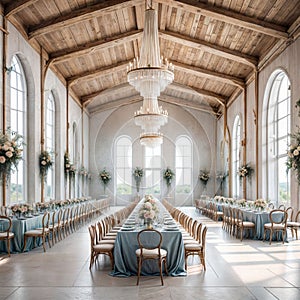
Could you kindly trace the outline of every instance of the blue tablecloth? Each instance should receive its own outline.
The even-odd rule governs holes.
[[[11,252],[21,252],[23,251],[24,244],[24,232],[37,228],[42,227],[42,221],[43,215],[38,215],[40,216],[35,216],[30,218],[26,218],[22,220],[21,220],[14,218],[12,220],[12,226],[11,231],[15,234],[14,238],[11,242]],[[28,251],[32,249],[34,245],[33,244],[33,239],[28,239],[26,245],[26,249],[24,249],[26,251]],[[1,243],[0,241],[0,252],[7,252],[7,249],[6,242],[2,241]],[[36,239],[36,244],[38,247],[41,243],[40,239]]]
[[[259,240],[263,240],[264,230],[264,224],[269,223],[270,223],[269,212],[262,211],[262,212],[255,211],[251,211],[243,210],[244,221],[249,221],[255,223],[255,235],[251,237]],[[273,219],[276,221],[281,221],[283,216],[283,212],[278,212],[273,215]],[[269,235],[269,231],[267,231],[266,238],[266,240],[269,240],[270,236]],[[276,235],[274,234],[272,238],[272,239],[276,239]],[[281,234],[280,237],[281,239]]]
[[[137,239],[137,234],[142,228],[131,231],[119,231],[116,238],[114,249],[114,260],[115,262],[114,269],[111,273],[112,276],[126,277],[137,274],[137,260],[135,252],[139,247]],[[167,250],[167,264],[169,275],[174,276],[186,276],[184,256],[184,246],[181,232],[179,230],[173,231],[168,231],[161,227],[162,228],[155,228],[160,231],[162,235],[162,243],[161,248]],[[141,274],[144,275],[159,275],[159,270],[157,261],[151,260],[146,260],[143,264]],[[163,205],[159,201],[159,206],[161,211],[167,212]],[[139,203],[133,213],[134,214],[139,208]],[[151,231],[148,236],[151,236]]]

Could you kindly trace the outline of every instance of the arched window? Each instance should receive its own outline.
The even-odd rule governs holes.
[[[146,193],[150,194],[154,194],[157,198],[161,193],[161,179],[162,175],[161,168],[162,165],[161,160],[161,146],[157,146],[159,147],[152,148],[148,147],[144,147],[145,155],[144,154],[145,164],[144,162],[145,168],[145,184],[147,188]]]
[[[187,194],[191,192],[192,182],[192,145],[191,141],[188,137],[182,136],[177,139],[176,144],[176,193],[183,193]]]
[[[282,203],[288,206],[290,205],[290,176],[286,171],[287,152],[289,143],[290,123],[290,82],[285,72],[278,70],[271,76],[269,85],[270,89],[267,91],[268,95],[267,118],[267,131],[266,135],[267,139],[267,152],[266,156],[267,160],[267,182],[268,189],[266,197],[277,205]]]
[[[24,141],[26,144],[26,107],[27,103],[26,90],[26,80],[22,66],[19,60],[16,56],[13,56],[11,64],[10,81],[10,123],[9,125],[12,131],[15,131],[24,136]],[[27,151],[23,151],[23,160],[19,161],[18,168],[15,172],[11,174],[10,185],[10,203],[23,202],[27,201],[25,197],[26,190],[25,192],[26,183],[25,168],[24,159]]]
[[[130,138],[122,136],[117,139],[116,144],[116,175],[117,180],[116,185],[116,191],[118,195],[128,195],[132,193],[132,143]]]
[[[240,195],[240,184],[239,179],[238,170],[240,166],[240,155],[241,135],[241,121],[239,116],[236,116],[234,123],[233,129],[232,148],[232,169],[233,197],[239,197]]]
[[[55,105],[53,93],[51,92],[47,98],[45,108],[46,106],[45,117],[45,147],[48,152],[53,153],[55,152]],[[49,200],[50,198],[54,199],[55,197],[54,192],[55,194],[55,171],[54,166],[55,164],[53,160],[53,163],[52,168],[49,169],[48,172],[45,185],[45,199]],[[52,159],[54,160],[56,155],[52,155]]]

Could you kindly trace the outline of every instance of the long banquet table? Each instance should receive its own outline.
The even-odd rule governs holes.
[[[111,274],[113,276],[126,277],[137,274],[137,261],[135,251],[139,248],[137,238],[138,233],[143,227],[137,224],[131,231],[124,227],[117,234],[114,249],[114,260],[115,262],[114,269]],[[160,231],[162,235],[162,248],[167,250],[167,267],[170,276],[186,276],[186,273],[184,261],[184,247],[181,233],[179,229],[175,230],[174,229],[169,231],[167,227],[161,226],[157,226],[153,228]],[[158,261],[148,260],[143,263],[141,275],[159,275],[159,270],[157,262]],[[126,221],[130,223],[135,219],[139,208],[143,200],[140,202]],[[160,210],[167,214],[167,211],[159,201]],[[151,233],[149,233],[149,238],[150,237]]]

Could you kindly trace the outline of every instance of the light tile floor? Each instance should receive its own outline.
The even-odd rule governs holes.
[[[136,286],[136,277],[124,278],[117,278],[109,276],[110,268],[109,258],[100,257],[98,265],[89,270],[89,235],[86,225],[56,244],[44,254],[41,246],[27,253],[13,254],[10,259],[2,255],[0,259],[0,299],[18,300],[53,299],[65,300],[70,299],[154,299],[188,300],[195,299],[225,299],[234,300],[261,299],[265,300],[274,299],[295,300],[300,298],[300,241],[292,240],[289,233],[289,243],[284,244],[275,242],[270,245],[261,241],[245,240],[242,242],[221,229],[221,222],[217,223],[199,214],[191,207],[183,207],[182,210],[204,223],[208,226],[206,255],[207,271],[203,271],[198,257],[190,257],[187,277],[164,277],[165,286],[161,287],[159,277],[141,277],[140,286]],[[119,208],[111,208],[107,215]]]

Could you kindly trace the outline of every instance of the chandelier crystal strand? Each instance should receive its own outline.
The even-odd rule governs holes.
[[[165,125],[168,119],[168,115],[167,111],[158,106],[158,101],[157,99],[162,91],[174,80],[174,67],[167,59],[160,58],[160,51],[158,33],[158,29],[157,14],[155,10],[150,7],[145,12],[145,21],[142,42],[140,59],[136,58],[129,65],[127,69],[128,82],[138,91],[143,98],[143,104],[141,108],[134,113],[135,124],[141,127],[143,131],[140,136],[140,141],[143,146],[154,147],[161,144],[163,140],[162,134],[159,131],[161,126]]]

